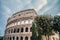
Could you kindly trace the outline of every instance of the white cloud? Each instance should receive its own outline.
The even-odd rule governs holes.
[[[9,14],[11,13],[11,9],[6,6],[4,6],[4,11]]]
[[[39,10],[38,13],[43,14],[49,10],[51,10],[56,4],[58,0],[52,1],[53,0],[48,0],[46,6],[45,4],[44,8],[41,9],[43,10]]]
[[[31,3],[31,0],[13,0],[17,2],[15,3],[19,3],[17,5],[21,4],[19,5],[21,6],[22,4],[22,7],[26,5]]]
[[[11,16],[12,10],[8,7],[4,5],[3,6],[3,15],[6,19],[7,18],[10,16]]]
[[[36,11],[39,11],[43,6],[47,4],[47,0],[42,0],[42,1],[38,6],[36,9]]]
[[[53,7],[48,7],[40,14],[43,14],[47,11]]]
[[[36,11],[39,11],[43,6],[47,4],[47,0],[33,0],[35,1],[31,0],[10,0],[10,2],[8,1],[7,0],[8,4],[5,2],[5,5],[8,5],[8,8],[4,7],[7,8],[5,9],[9,11],[7,11],[8,13],[12,8],[13,12],[16,12],[22,10],[29,9],[27,8],[31,9],[34,8],[32,9],[36,9]],[[10,7],[11,4],[12,7]],[[9,6],[9,4],[10,4],[10,5]],[[13,5],[14,5],[14,6],[13,7]],[[27,7],[27,5],[28,5],[28,6]],[[25,6],[26,6],[26,7],[25,8]],[[10,9],[10,8],[11,8],[11,9]],[[9,9],[9,10],[8,10],[8,9]]]
[[[60,16],[60,13],[56,14],[59,16]]]

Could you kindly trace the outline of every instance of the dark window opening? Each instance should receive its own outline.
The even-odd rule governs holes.
[[[13,37],[13,40],[15,40],[15,37]]]
[[[32,40],[32,37],[29,38]]]
[[[19,29],[17,29],[17,32],[19,32]]]
[[[20,40],[23,40],[23,37],[21,37]]]
[[[9,36],[8,39],[9,40]]]
[[[9,33],[9,30],[6,32]]]
[[[28,32],[28,28],[27,27],[25,31]]]
[[[10,36],[10,40],[13,40],[11,38]]]
[[[14,29],[14,34],[16,31],[16,29]]]
[[[17,37],[16,40],[19,40],[19,37]]]
[[[28,40],[28,37],[25,37],[25,40]]]
[[[11,29],[11,33],[13,33],[13,29]]]
[[[23,32],[23,30],[25,29],[21,28],[21,32]]]

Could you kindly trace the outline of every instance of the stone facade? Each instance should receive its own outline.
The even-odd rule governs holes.
[[[34,9],[27,9],[29,10],[24,10],[16,13],[14,14],[8,19],[5,32],[4,39],[5,40],[31,40],[32,33],[31,31],[32,27],[31,29],[32,25],[31,25],[34,19],[37,15]]]
[[[31,40],[32,32],[31,33],[32,29],[32,23],[34,19],[37,15],[37,14],[34,9],[27,9],[29,10],[24,10],[16,13],[11,16],[7,21],[6,29],[5,32],[4,36],[4,40]],[[58,40],[58,35],[57,34],[55,35],[50,36],[50,40]],[[46,38],[47,37],[43,36],[43,40],[46,40]]]

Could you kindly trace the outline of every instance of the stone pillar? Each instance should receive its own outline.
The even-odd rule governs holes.
[[[20,40],[20,36],[19,39]]]
[[[20,33],[21,32],[21,28],[18,29],[20,29],[19,32]]]
[[[18,36],[17,35],[18,39],[19,40],[20,40],[20,37]]]
[[[11,40],[13,40],[13,37],[11,37]]]
[[[14,32],[14,27],[13,29],[13,34]]]
[[[25,40],[25,36],[23,36],[23,40]]]
[[[15,40],[16,40],[16,36],[15,35]]]
[[[30,40],[30,37],[28,37],[28,40]]]
[[[25,32],[25,27],[23,27],[23,32]]]
[[[30,28],[28,28],[28,32],[30,32]]]

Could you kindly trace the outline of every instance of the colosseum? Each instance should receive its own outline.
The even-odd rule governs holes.
[[[16,13],[14,14],[8,19],[6,28],[4,38],[4,40],[30,40],[32,35],[31,29],[32,25],[31,26],[32,22],[37,15],[34,9],[27,9],[29,10],[24,10]]]
[[[16,13],[11,16],[7,21],[6,29],[5,32],[4,36],[4,40],[33,40],[31,39],[32,35],[32,23],[34,19],[37,15],[36,11],[33,9],[27,9],[29,10],[24,10]],[[59,38],[58,37],[57,35],[53,36],[55,35],[51,36],[55,38],[54,40]],[[43,37],[44,39],[45,40],[45,37]],[[54,39],[49,39],[52,40]]]

